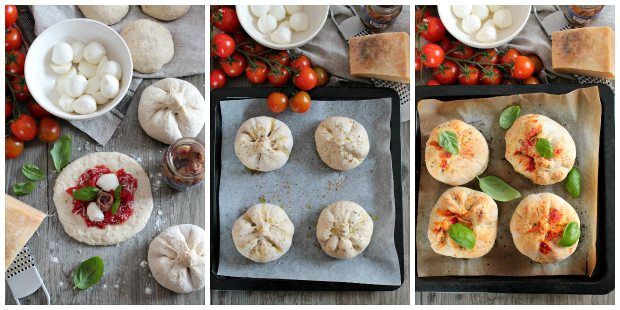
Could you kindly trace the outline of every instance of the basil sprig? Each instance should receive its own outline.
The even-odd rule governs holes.
[[[34,182],[30,181],[28,181],[24,183],[18,183],[13,185],[13,193],[17,196],[23,196],[29,194],[34,190],[36,186]]]
[[[71,138],[67,135],[62,135],[54,144],[53,148],[51,149],[50,153],[52,157],[55,168],[60,171],[67,165],[68,165],[71,159],[71,150],[72,142]]]
[[[544,138],[539,138],[536,143],[535,148],[538,154],[543,157],[549,159],[553,157],[554,153],[554,149],[550,141]]]
[[[521,113],[521,107],[519,106],[512,106],[503,110],[501,114],[500,113],[499,123],[501,128],[506,130],[509,129],[520,115]]]
[[[77,269],[73,272],[73,278],[74,288],[83,290],[89,288],[95,284],[99,282],[104,273],[104,264],[102,259],[98,256],[95,256],[81,263]]]
[[[487,176],[482,178],[478,178],[480,187],[483,192],[487,194],[492,198],[497,201],[505,202],[513,200],[521,197],[520,192],[515,189],[501,179],[495,176]]]
[[[119,185],[115,188],[114,193],[114,202],[111,209],[111,212],[114,216],[116,214],[120,206],[120,194],[122,189],[122,185]]]
[[[573,167],[569,172],[567,178],[566,177],[565,187],[568,192],[572,197],[577,198],[580,196],[581,184],[581,176],[579,171],[577,167]]]
[[[476,243],[476,240],[474,232],[466,226],[460,223],[456,223],[451,225],[448,231],[450,238],[454,240],[458,244],[470,250],[474,248]]]
[[[564,230],[562,237],[559,242],[558,244],[561,246],[565,247],[569,247],[573,245],[579,240],[580,236],[580,228],[578,223],[574,222],[569,222],[571,223],[568,223]]]
[[[456,155],[459,153],[458,138],[455,132],[451,131],[443,131],[439,133],[438,138],[438,144],[444,149],[450,153],[454,155]]]
[[[28,179],[32,181],[37,181],[41,180],[45,178],[45,176],[42,170],[35,165],[33,164],[27,164],[22,167],[22,172],[24,176]]]
[[[100,191],[100,189],[96,187],[91,186],[87,186],[73,191],[72,195],[74,199],[78,200],[79,201],[95,201]]]

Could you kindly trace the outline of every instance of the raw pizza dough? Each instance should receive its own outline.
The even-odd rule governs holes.
[[[332,257],[342,259],[350,259],[362,253],[370,243],[373,231],[373,221],[363,207],[351,201],[338,201],[323,209],[319,217],[317,224],[316,236],[321,247],[326,254]]]
[[[103,23],[107,25],[112,25],[118,22],[125,17],[129,10],[129,5],[77,5],[86,18],[95,20]]]
[[[65,167],[57,178],[54,187],[53,200],[60,220],[66,233],[76,240],[91,245],[113,245],[125,241],[143,229],[148,221],[153,207],[153,201],[149,179],[147,174],[139,163],[127,155],[116,152],[96,152],[84,156],[74,161]],[[113,171],[123,169],[137,179],[138,186],[134,194],[133,214],[122,224],[108,225],[103,229],[96,227],[88,227],[83,217],[72,213],[73,205],[73,198],[65,191],[69,188],[75,186],[78,178],[87,170],[97,165],[105,165]]]
[[[368,135],[363,125],[353,119],[345,117],[335,116],[325,119],[320,123],[315,132],[315,141],[318,153],[321,159],[330,167],[337,170],[347,170],[355,168],[361,164],[368,154],[370,148]]]
[[[235,152],[240,161],[249,169],[265,172],[272,171],[281,168],[288,161],[293,145],[293,138],[289,127],[284,123],[274,118],[263,116],[248,119],[242,124],[238,130],[235,141]]]
[[[186,14],[190,8],[190,5],[141,5],[142,11],[146,14],[154,18],[164,21],[171,21],[180,18]]]
[[[162,24],[146,19],[139,19],[127,24],[122,30],[121,35],[127,45],[130,51],[135,70],[145,74],[157,72],[166,64],[171,60],[174,54],[174,45],[171,33]]]

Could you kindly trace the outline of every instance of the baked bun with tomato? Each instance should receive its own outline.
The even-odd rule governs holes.
[[[534,261],[540,263],[553,263],[561,261],[565,259],[575,252],[578,244],[579,233],[571,245],[567,244],[563,236],[566,234],[567,227],[571,221],[578,231],[580,225],[580,221],[578,215],[571,205],[559,196],[551,193],[530,194],[522,200],[517,207],[514,212],[510,222],[510,229],[515,245],[520,252]]]
[[[489,160],[489,151],[487,142],[481,132],[472,126],[460,120],[454,119],[439,125],[432,130],[426,143],[425,160],[428,171],[434,178],[441,182],[455,186],[466,184],[485,171]],[[456,147],[449,150],[444,147],[446,140],[454,139],[452,145]]]
[[[454,187],[449,189],[442,194],[431,212],[428,228],[428,238],[432,248],[436,253],[450,257],[471,259],[483,256],[491,250],[495,242],[497,234],[498,210],[495,201],[488,195],[482,192],[463,187]],[[464,243],[459,239],[468,238],[462,234],[469,234],[469,243]]]
[[[530,179],[534,183],[540,185],[549,185],[563,181],[575,163],[576,149],[575,143],[568,131],[562,126],[553,120],[545,116],[537,114],[526,114],[517,119],[506,134],[506,147],[505,156],[517,172]]]

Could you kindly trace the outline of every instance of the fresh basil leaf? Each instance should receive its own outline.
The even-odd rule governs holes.
[[[482,191],[492,197],[494,200],[504,202],[510,201],[521,197],[520,192],[515,189],[501,179],[495,176],[487,176],[479,179],[479,185]]]
[[[116,214],[120,206],[120,194],[122,189],[122,185],[119,185],[115,188],[114,193],[114,202],[111,209],[111,212],[114,216]]]
[[[581,184],[581,176],[579,171],[577,167],[573,167],[569,172],[567,178],[566,177],[565,187],[568,192],[572,197],[577,198],[580,196]]]
[[[519,116],[520,116],[521,112],[521,107],[519,106],[512,106],[503,110],[501,114],[499,119],[500,127],[505,130],[509,129]]]
[[[451,131],[443,131],[439,133],[438,140],[439,145],[444,149],[450,153],[454,155],[456,155],[459,153],[458,138],[455,132]]]
[[[55,168],[60,171],[67,165],[68,165],[71,159],[71,150],[72,142],[71,138],[67,135],[62,135],[54,144],[53,148],[51,149],[50,153],[52,157]]]
[[[450,238],[454,240],[458,244],[470,250],[474,248],[476,243],[476,240],[474,232],[466,226],[460,223],[456,223],[451,225],[448,231]]]
[[[548,159],[552,158],[554,153],[554,149],[549,140],[548,140],[544,138],[539,138],[536,143],[535,148],[538,154],[543,157]]]
[[[73,277],[74,288],[83,290],[89,288],[95,284],[99,282],[104,273],[104,264],[102,259],[99,256],[95,256],[83,262],[82,262],[74,272]]]
[[[29,194],[34,190],[36,186],[34,182],[30,181],[26,181],[28,182],[14,184],[13,189],[13,193],[17,196],[23,196]]]
[[[35,165],[33,164],[27,164],[22,167],[22,172],[24,176],[28,179],[32,181],[37,181],[41,180],[45,178],[45,176],[42,170]]]
[[[88,186],[73,191],[72,195],[75,200],[88,202],[89,201],[95,201],[100,191],[100,189],[96,187]]]
[[[565,247],[569,247],[573,245],[579,240],[580,236],[580,228],[578,223],[574,222],[571,222],[566,225],[562,237],[559,242],[558,244],[561,246]]]

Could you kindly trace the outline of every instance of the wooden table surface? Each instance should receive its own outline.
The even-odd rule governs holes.
[[[28,142],[24,152],[19,158],[6,161],[6,193],[12,194],[12,184],[26,181],[20,170],[24,164],[33,163],[47,172],[47,180],[39,181],[34,192],[19,199],[49,215],[28,244],[39,271],[51,296],[51,304],[205,304],[205,290],[187,294],[177,294],[159,285],[152,276],[146,263],[149,244],[161,231],[173,225],[190,223],[204,228],[205,210],[205,186],[200,186],[185,192],[176,192],[163,182],[160,165],[166,145],[149,137],[140,127],[137,117],[138,102],[143,89],[157,80],[144,80],[137,90],[125,117],[111,140],[104,147],[98,146],[90,137],[65,122],[61,122],[62,134],[68,134],[73,138],[72,155],[73,160],[86,154],[98,151],[115,151],[131,155],[144,167],[150,178],[154,203],[153,211],[146,227],[132,238],[116,246],[90,246],[76,241],[67,235],[58,219],[53,201],[53,187],[57,175],[49,151],[52,146],[37,141]],[[101,256],[105,264],[105,274],[99,283],[84,292],[72,288],[72,271],[83,261],[95,255]],[[45,300],[43,293],[39,291],[29,297],[21,300],[21,304],[43,304]],[[204,94],[205,78],[203,74],[183,78],[192,83]],[[7,285],[5,304],[15,304]],[[204,140],[204,128],[198,138]]]

